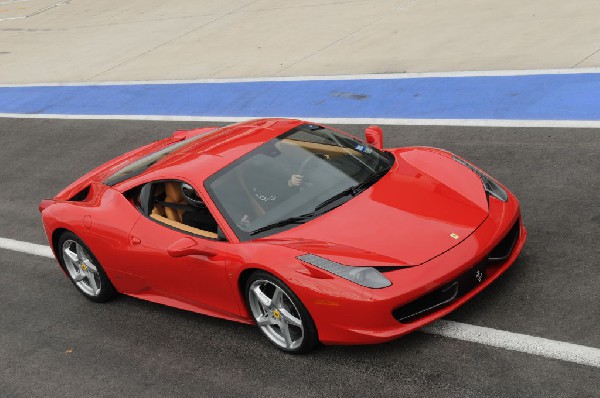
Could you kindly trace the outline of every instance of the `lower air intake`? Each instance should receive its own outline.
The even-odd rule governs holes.
[[[499,244],[495,246],[490,253],[488,257],[490,261],[502,261],[507,259],[510,255],[519,236],[520,226],[520,220],[517,220],[505,237],[501,240]]]

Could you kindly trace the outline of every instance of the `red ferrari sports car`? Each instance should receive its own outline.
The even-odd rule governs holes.
[[[391,340],[427,324],[457,308],[498,278],[515,260],[527,239],[517,199],[502,185],[468,161],[444,150],[426,147],[383,148],[381,127],[367,127],[365,141],[334,129],[306,121],[282,119],[262,119],[222,127],[182,131],[118,157],[83,176],[52,199],[43,200],[40,205],[45,231],[59,264],[78,290],[92,301],[103,302],[119,293],[220,318],[256,325],[271,343],[288,352],[307,352],[319,342],[329,344],[365,344]]]

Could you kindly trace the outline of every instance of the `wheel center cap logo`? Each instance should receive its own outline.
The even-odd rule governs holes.
[[[82,264],[81,267],[82,270],[85,271],[87,270],[87,266],[84,264]]]
[[[279,311],[276,308],[273,312],[273,315],[276,319],[280,319],[281,315]]]

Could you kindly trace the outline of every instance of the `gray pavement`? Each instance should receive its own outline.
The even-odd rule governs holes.
[[[529,0],[480,1],[476,0],[381,0],[373,1],[339,0],[225,0],[221,1],[157,0],[69,0],[9,0],[0,2],[0,83],[147,80],[290,76],[482,70],[600,67],[600,30],[598,26],[600,3],[596,0],[561,1]]]
[[[454,396],[459,397],[598,396],[599,369],[416,332],[389,344],[357,347],[322,347],[308,356],[286,356],[273,349],[254,328],[124,297],[105,304],[94,304],[80,296],[53,260],[0,249],[0,396],[367,396]],[[600,136],[598,130],[384,126],[386,146],[426,145],[447,148],[468,158],[504,182],[520,198],[530,239],[515,266],[483,293],[447,318],[457,321],[600,348],[599,264],[600,215],[598,205]],[[174,129],[200,126],[206,123],[167,122],[1,119],[0,134],[3,139],[0,149],[0,237],[45,244],[37,208],[40,199],[53,195],[83,173],[125,151],[171,133]],[[339,126],[358,135],[364,126]]]

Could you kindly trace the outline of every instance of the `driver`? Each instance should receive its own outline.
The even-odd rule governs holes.
[[[260,154],[253,157],[246,162],[244,166],[244,184],[263,210],[267,211],[289,198],[298,192],[303,182],[303,177],[300,172],[294,173],[287,171],[287,164],[283,163],[282,157],[278,157],[274,158],[268,155]]]
[[[207,231],[213,232],[217,232],[217,223],[204,203],[190,184],[182,183],[181,186],[181,190],[187,202],[192,206],[193,210],[187,210],[182,213],[182,223],[192,227]]]
[[[292,174],[286,182],[279,181],[276,179],[269,180],[264,178],[258,179],[249,184],[249,189],[263,210],[268,211],[279,203],[284,201],[292,196],[299,191],[303,181],[303,176],[299,174]],[[239,223],[247,226],[251,221],[249,214],[244,214]]]
[[[263,178],[255,180],[251,185],[251,190],[257,200],[265,210],[272,207],[276,204],[287,199],[297,192],[303,181],[303,176],[298,174],[292,174],[285,184],[281,181],[273,180],[268,180]]]
[[[255,218],[248,214],[260,215],[261,213],[268,212],[273,208],[295,195],[300,189],[304,181],[304,177],[300,172],[292,173],[286,172],[284,167],[280,163],[269,157],[258,155],[248,161],[244,167],[243,179],[247,192],[259,206],[250,206],[255,209],[252,213],[248,213],[249,208],[244,211],[239,223],[247,225]]]

